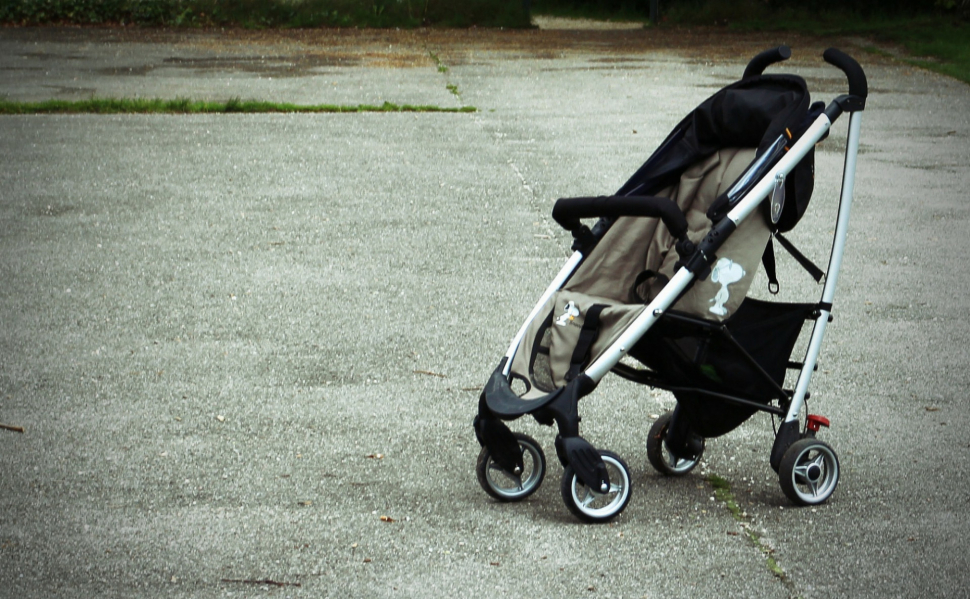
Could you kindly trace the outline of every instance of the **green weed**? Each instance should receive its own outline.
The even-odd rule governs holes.
[[[440,58],[437,54],[430,50],[428,52],[430,57],[435,64],[438,72],[443,74],[448,72],[449,67],[442,62]]]
[[[739,524],[750,543],[765,555],[767,569],[784,583],[790,584],[786,574],[773,557],[773,549],[762,540],[760,535],[750,526],[746,515],[737,502],[732,492],[729,481],[719,476],[711,474],[707,479],[714,491],[715,499],[723,504],[731,513],[733,517]]]

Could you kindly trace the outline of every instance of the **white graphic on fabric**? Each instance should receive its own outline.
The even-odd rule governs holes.
[[[725,316],[728,312],[724,305],[729,299],[729,293],[728,286],[741,280],[745,275],[744,269],[738,264],[727,258],[720,258],[715,265],[711,274],[711,281],[715,283],[720,283],[722,286],[710,303],[715,304],[708,310],[712,313],[721,316]]]
[[[565,326],[570,322],[580,315],[580,311],[573,301],[569,301],[564,308],[564,313],[556,319],[555,324],[559,326]]]

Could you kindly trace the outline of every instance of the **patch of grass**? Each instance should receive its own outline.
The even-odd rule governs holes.
[[[790,586],[790,581],[784,571],[773,557],[773,550],[750,525],[745,513],[738,504],[732,492],[729,481],[719,476],[711,474],[707,479],[714,491],[715,499],[725,505],[739,524],[750,543],[765,555],[767,569],[786,584]]]
[[[910,17],[859,19],[846,14],[838,18],[834,15],[823,19],[809,20],[795,16],[775,22],[754,22],[747,24],[748,28],[766,30],[770,28],[799,31],[822,36],[863,36],[871,39],[876,43],[898,45],[905,49],[908,55],[894,56],[899,60],[949,76],[970,84],[970,23],[959,20],[930,15]]]
[[[914,23],[887,28],[874,34],[875,39],[901,44],[907,49],[911,56],[901,58],[909,63],[956,78],[966,83],[970,83],[970,23],[955,24],[951,23]]]
[[[225,102],[202,101],[179,98],[174,100],[152,99],[125,99],[94,98],[80,101],[49,100],[38,102],[17,102],[0,99],[0,115],[50,114],[201,114],[224,113],[352,113],[373,112],[472,113],[478,110],[474,107],[443,107],[428,105],[400,105],[386,102],[381,105],[305,105],[247,100],[233,98]]]
[[[953,77],[970,84],[970,23],[953,12],[930,11],[916,14],[868,14],[842,9],[832,9],[821,11],[792,6],[776,8],[758,0],[740,0],[736,3],[725,3],[712,0],[700,0],[695,2],[678,2],[671,7],[666,16],[670,23],[681,25],[716,25],[739,31],[792,31],[815,36],[854,36],[870,38],[875,44],[869,47],[874,50],[880,43],[901,46],[909,56],[893,56],[905,62]],[[883,49],[876,53],[887,54]]]
[[[692,26],[723,27],[738,31],[790,31],[817,36],[856,36],[869,38],[875,42],[869,49],[876,49],[880,43],[901,46],[908,55],[893,57],[899,60],[970,83],[970,3],[966,0],[939,0],[922,4],[915,2],[898,2],[885,5],[875,2],[825,2],[821,9],[817,3],[782,2],[759,0],[669,0],[661,3],[663,26]],[[533,13],[604,20],[647,21],[649,0],[533,0]]]

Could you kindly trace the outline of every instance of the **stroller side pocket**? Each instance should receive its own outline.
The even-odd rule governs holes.
[[[574,378],[621,334],[643,309],[643,305],[629,305],[602,298],[569,291],[560,291],[553,296],[539,314],[528,331],[516,353],[512,368],[513,375],[527,379],[536,390],[547,393],[564,386]]]
[[[551,362],[552,328],[552,311],[545,319],[538,331],[529,356],[529,377],[537,388],[546,392],[552,392],[556,387],[553,378]]]

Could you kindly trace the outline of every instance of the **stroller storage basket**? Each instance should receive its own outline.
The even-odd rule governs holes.
[[[672,391],[690,417],[693,430],[704,437],[717,437],[733,430],[759,409],[783,414],[790,396],[781,388],[790,362],[789,358],[804,324],[816,310],[815,304],[781,304],[747,298],[727,322],[716,324],[671,312],[659,321],[631,351],[630,355],[648,367],[648,371],[615,371],[632,380]],[[774,399],[780,407],[775,411],[768,407]]]

